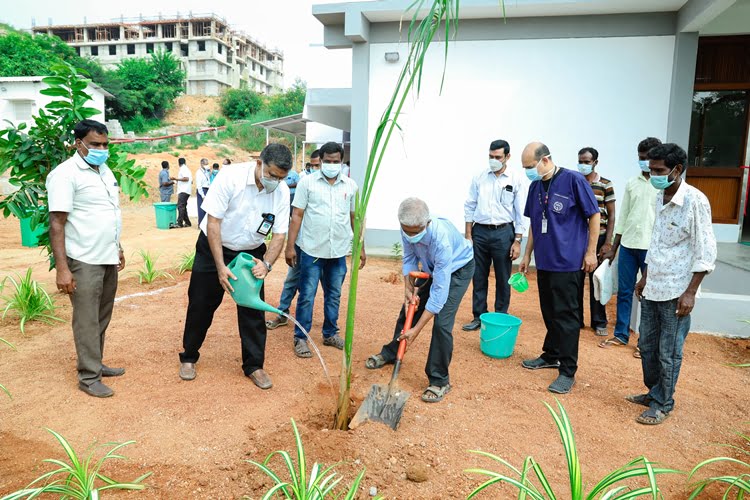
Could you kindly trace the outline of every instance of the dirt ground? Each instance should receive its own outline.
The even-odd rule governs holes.
[[[387,498],[414,499],[463,498],[483,480],[463,470],[479,466],[499,470],[499,465],[466,453],[473,448],[492,452],[520,467],[525,456],[534,455],[558,491],[566,491],[567,471],[557,429],[542,402],[555,403],[546,388],[556,375],[550,370],[531,372],[521,368],[520,360],[539,354],[545,332],[539,311],[535,278],[526,294],[513,294],[511,312],[524,320],[514,354],[507,360],[490,359],[480,352],[478,332],[461,332],[460,325],[472,319],[470,293],[465,297],[456,321],[451,379],[454,389],[441,404],[425,404],[418,399],[427,382],[423,371],[430,334],[426,330],[407,354],[399,380],[411,394],[398,432],[372,422],[350,432],[330,430],[335,402],[318,361],[293,356],[290,326],[268,332],[266,368],[275,383],[272,391],[260,391],[241,372],[235,309],[228,298],[217,312],[203,348],[196,381],[184,382],[178,378],[178,358],[187,302],[188,274],[141,286],[132,273],[139,261],[133,254],[140,248],[159,253],[158,265],[171,268],[195,244],[197,229],[157,230],[150,205],[125,208],[123,242],[129,263],[121,278],[117,304],[107,338],[105,363],[128,370],[123,377],[108,380],[116,395],[101,401],[77,390],[69,301],[55,294],[64,323],[49,325],[32,323],[23,337],[14,318],[0,322],[0,336],[16,344],[17,352],[0,345],[0,380],[13,394],[12,401],[0,393],[0,494],[19,489],[52,467],[40,460],[64,457],[46,427],[61,433],[82,453],[92,442],[137,441],[123,451],[129,460],[107,464],[102,472],[124,481],[152,471],[142,498],[260,498],[271,482],[245,460],[261,460],[273,450],[294,450],[290,419],[294,417],[300,428],[309,462],[341,463],[338,469],[349,481],[365,466],[362,499],[373,485]],[[584,482],[591,486],[607,473],[639,455],[684,471],[703,459],[729,452],[715,443],[739,443],[733,430],[747,430],[749,371],[725,366],[750,359],[749,342],[698,335],[688,336],[674,414],[662,426],[644,427],[633,421],[642,409],[622,400],[625,395],[643,391],[640,364],[629,347],[603,350],[590,328],[581,332],[580,367],[573,393],[559,398],[570,414],[580,452]],[[360,276],[354,357],[353,398],[357,406],[373,383],[387,383],[391,370],[366,371],[363,361],[389,339],[402,296],[402,286],[389,278],[399,270],[397,261],[371,258]],[[21,248],[17,220],[0,220],[0,268],[3,276],[33,266],[35,277],[53,291],[54,279],[38,249]],[[685,476],[668,476],[660,481],[667,499],[686,499]],[[266,293],[271,303],[277,302],[287,267],[281,261],[267,279]],[[341,351],[320,346],[335,386],[341,362]],[[318,295],[312,337],[319,340],[323,301]],[[509,488],[493,487],[482,498],[515,498]],[[424,474],[424,483],[411,481],[416,471]],[[348,287],[347,279],[342,307],[342,328]],[[272,464],[279,471],[283,464],[276,458]]]
[[[179,97],[175,100],[174,106],[166,115],[164,121],[172,125],[183,126],[208,126],[206,118],[210,116],[218,117],[221,116],[220,101],[220,97],[183,95]]]

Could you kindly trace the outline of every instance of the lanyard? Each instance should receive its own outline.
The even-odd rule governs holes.
[[[544,187],[543,181],[540,181],[541,187],[541,191],[539,194],[539,201],[542,207],[542,218],[545,219],[547,218],[547,208],[549,200],[549,194],[551,190],[554,181],[559,170],[556,165],[554,171],[547,190]],[[542,198],[542,192],[544,196]]]

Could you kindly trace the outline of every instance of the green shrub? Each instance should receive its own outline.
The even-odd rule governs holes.
[[[221,109],[223,114],[230,119],[235,120],[247,119],[250,116],[260,111],[264,105],[263,97],[258,93],[248,89],[228,89],[222,94],[220,102]]]
[[[142,257],[142,268],[134,272],[138,277],[140,285],[144,283],[149,284],[159,278],[164,277],[171,279],[173,279],[172,275],[162,270],[156,268],[156,263],[157,257],[152,256],[147,250],[139,250],[138,254]]]
[[[9,280],[13,287],[10,297],[5,297],[5,308],[3,312],[2,319],[6,317],[7,313],[13,311],[20,319],[20,331],[25,335],[25,324],[30,321],[41,321],[48,324],[63,320],[55,314],[56,307],[52,298],[47,292],[36,280],[32,279],[32,270],[30,267],[23,278],[17,276],[18,280],[9,276],[3,281],[5,285],[5,280]]]
[[[139,134],[163,127],[164,125],[162,120],[157,118],[147,118],[140,114],[137,114],[131,118],[119,120],[125,132],[132,132]]]
[[[191,251],[193,252],[188,252],[181,255],[181,259],[178,268],[178,273],[183,274],[188,271],[192,271],[193,266],[195,257],[195,250]]]

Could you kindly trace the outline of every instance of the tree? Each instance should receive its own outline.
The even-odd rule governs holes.
[[[66,45],[70,53],[57,47],[47,36],[41,36],[34,38],[27,34],[12,32],[0,37],[0,76],[16,77],[23,76],[34,76],[47,75],[51,66],[64,60],[60,55],[71,56],[76,56],[75,51]],[[56,51],[49,50],[54,46]]]
[[[291,88],[284,92],[271,96],[269,100],[268,109],[269,113],[274,117],[281,117],[301,113],[304,108],[306,93],[306,83],[302,80],[297,78]]]
[[[251,115],[258,113],[264,106],[264,101],[260,94],[248,89],[228,89],[222,95],[220,103],[223,115],[232,120],[248,119]]]

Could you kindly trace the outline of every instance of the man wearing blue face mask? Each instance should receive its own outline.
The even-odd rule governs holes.
[[[605,340],[598,345],[603,348],[621,347],[628,344],[630,336],[630,321],[632,309],[633,295],[639,270],[642,274],[646,267],[645,261],[652,233],[655,216],[655,206],[657,191],[650,183],[649,161],[647,155],[649,150],[662,144],[658,138],[648,137],[640,142],[637,148],[639,173],[628,181],[622,199],[615,228],[615,238],[611,249],[602,255],[602,259],[614,260],[619,248],[618,268],[617,315],[613,337]],[[633,356],[640,357],[637,347]]]
[[[73,335],[76,349],[79,389],[93,397],[108,397],[113,395],[113,390],[101,382],[101,377],[123,376],[125,369],[107,367],[102,363],[105,334],[111,318],[119,273],[126,264],[120,241],[122,227],[118,184],[113,174],[106,164],[108,157],[108,130],[102,123],[87,119],[78,123],[74,129],[76,154],[52,170],[46,180],[48,195],[50,225],[49,230],[50,242],[55,262],[57,288],[61,292],[69,295],[73,308]]]
[[[644,383],[649,392],[625,397],[629,402],[649,407],[635,420],[641,424],[654,425],[662,423],[670,414],[674,407],[674,395],[683,357],[683,346],[690,327],[690,316],[702,281],[707,274],[713,271],[717,254],[716,240],[713,232],[711,209],[708,199],[701,191],[687,184],[682,177],[686,169],[687,155],[677,144],[664,144],[653,148],[648,152],[651,185],[659,191],[656,200],[656,216],[646,261],[647,267],[636,287],[636,294],[642,302],[642,310],[639,341]]]
[[[578,170],[586,179],[591,187],[597,201],[600,213],[600,222],[599,237],[596,250],[599,264],[603,261],[603,255],[611,250],[611,245],[615,224],[615,195],[613,183],[609,180],[600,176],[597,170],[599,154],[597,150],[591,147],[585,147],[578,152]],[[595,299],[593,273],[589,273],[589,295],[591,327],[597,336],[607,336],[607,318],[605,306]],[[582,287],[579,299],[579,312],[582,329],[585,325],[583,319],[584,308],[583,293]]]
[[[292,267],[299,266],[299,291],[296,313],[296,320],[309,332],[312,325],[314,301],[318,286],[318,281],[322,283],[324,295],[323,345],[343,349],[344,341],[338,334],[338,319],[342,285],[347,271],[346,256],[350,252],[353,236],[355,202],[358,188],[355,182],[342,174],[343,147],[334,141],[323,145],[319,150],[321,165],[320,171],[305,176],[297,186],[285,255],[287,264]],[[298,357],[307,358],[312,356],[305,335],[299,328],[295,326],[294,351]],[[366,260],[364,248],[361,257],[360,268],[364,267]]]
[[[398,216],[401,229],[403,249],[403,270],[405,289],[405,299],[395,326],[393,340],[382,348],[380,353],[369,357],[364,365],[369,369],[378,369],[395,361],[399,343],[402,338],[410,345],[430,321],[434,319],[428,357],[425,369],[429,384],[420,398],[426,403],[440,402],[451,389],[448,371],[453,349],[453,329],[457,310],[474,275],[474,253],[472,244],[446,219],[432,218],[425,202],[417,198],[408,198],[399,205]],[[406,311],[414,293],[414,287],[409,278],[409,273],[421,270],[432,276],[418,291],[419,300],[411,329],[402,333],[405,323]]]

